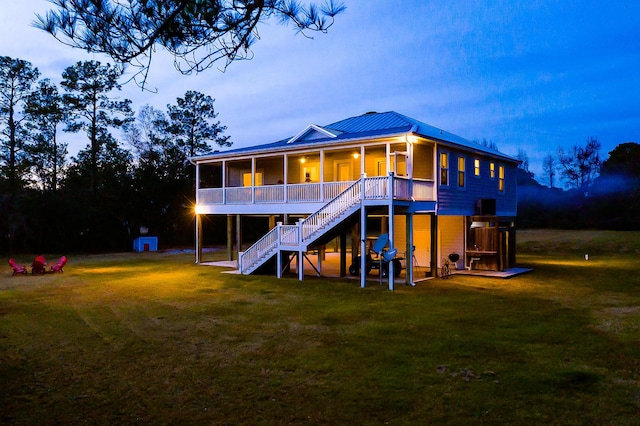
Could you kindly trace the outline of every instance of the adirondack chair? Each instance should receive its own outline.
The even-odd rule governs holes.
[[[27,269],[25,265],[17,264],[13,258],[10,258],[9,261],[8,261],[13,270],[13,272],[12,276],[14,276],[18,274],[27,274]]]
[[[62,256],[57,262],[57,263],[51,265],[50,268],[52,272],[63,272],[63,268],[66,264],[67,260],[66,256]]]
[[[400,261],[404,259],[396,257],[398,251],[394,248],[386,250],[385,248],[389,241],[388,234],[381,234],[376,240],[372,248],[367,252],[365,262],[367,276],[371,270],[379,270],[380,279],[388,277],[389,263],[393,262],[394,270],[394,276],[397,277],[401,274],[402,265]],[[354,263],[349,268],[350,275],[358,275],[360,270],[360,256],[356,256]],[[376,257],[372,257],[372,253],[376,255]]]
[[[46,271],[46,259],[42,256],[37,256],[31,266],[32,270],[32,274],[44,274]]]

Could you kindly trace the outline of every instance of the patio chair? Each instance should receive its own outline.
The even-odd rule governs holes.
[[[32,274],[45,274],[46,270],[46,259],[42,256],[37,256],[31,266],[32,270]]]
[[[12,267],[13,271],[12,277],[18,274],[27,274],[27,269],[25,265],[17,264],[13,258],[10,258],[8,262],[11,267]]]
[[[67,260],[66,256],[62,256],[57,262],[57,263],[51,265],[50,268],[52,272],[63,272],[63,268],[66,264]]]

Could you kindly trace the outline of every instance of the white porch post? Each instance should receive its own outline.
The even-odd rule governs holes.
[[[298,270],[298,277],[299,281],[303,281],[304,275],[304,266],[302,246],[302,228],[301,221],[298,221],[296,224],[298,228],[298,247],[299,245],[297,266]]]
[[[360,234],[361,243],[360,256],[360,262],[361,288],[365,288],[366,280],[366,262],[367,252],[366,241],[367,229],[366,225],[367,219],[365,203],[366,185],[365,183],[366,179],[366,173],[363,172],[361,175],[361,201]]]
[[[227,175],[226,166],[226,162],[224,159],[222,162],[222,203],[226,205],[226,173]]]
[[[320,182],[320,200],[324,202],[325,201],[324,190],[324,150],[320,150],[319,154],[320,162],[320,174],[319,178]]]
[[[277,266],[276,264],[277,269],[276,274],[277,278],[281,278],[282,276],[282,259],[280,247],[281,241],[280,239],[281,235],[281,230],[282,222],[278,222],[276,223],[277,231],[277,245],[276,258]]]
[[[393,173],[389,173],[389,179],[390,183],[389,188],[391,197],[389,203],[389,219],[388,224],[389,248],[391,249],[395,248],[394,245],[394,203],[393,196],[394,198],[393,189],[394,191]],[[392,291],[394,290],[394,268],[393,261],[390,261],[388,267],[389,290]]]
[[[200,165],[201,164],[197,163],[195,173],[196,188],[195,199],[195,210],[194,208],[195,216],[195,262],[196,264],[200,263],[201,259],[201,243],[202,245],[201,236],[201,220],[200,216],[196,210],[197,208],[199,200],[200,178]]]
[[[284,156],[283,165],[283,179],[284,203],[287,203],[288,199],[288,191],[287,187],[288,181],[288,156],[285,152]],[[285,217],[284,222],[286,225],[287,221],[286,216]]]
[[[202,233],[201,226],[202,228],[201,216],[196,213],[195,218],[195,264],[199,264],[201,260],[202,248]]]
[[[254,204],[255,202],[255,170],[256,172],[255,165],[255,157],[252,157],[251,160],[251,203]]]

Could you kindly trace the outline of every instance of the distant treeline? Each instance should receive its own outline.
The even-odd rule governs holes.
[[[624,230],[640,230],[640,144],[631,142],[618,145],[601,164],[597,177],[587,185],[566,190],[540,185],[530,173],[518,168],[518,228],[593,229]]]

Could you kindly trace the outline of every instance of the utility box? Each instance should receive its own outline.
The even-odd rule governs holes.
[[[133,249],[135,252],[152,251],[158,251],[158,236],[142,236],[135,239],[133,243]]]

